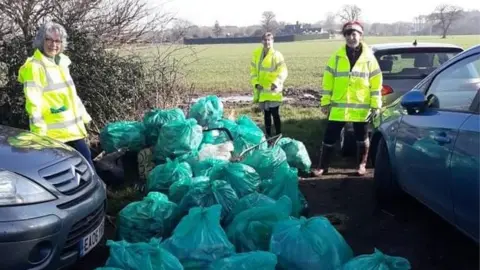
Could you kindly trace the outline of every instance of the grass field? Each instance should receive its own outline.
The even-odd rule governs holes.
[[[197,45],[193,48],[198,52],[198,61],[189,66],[189,80],[194,83],[197,91],[204,92],[229,92],[250,90],[249,81],[249,66],[251,59],[252,50],[260,44],[231,44]],[[344,42],[342,38],[334,40],[323,40],[307,41],[287,43],[276,43],[274,47],[283,53],[289,70],[289,75],[286,83],[286,87],[304,88],[317,89],[321,83],[321,79],[324,67],[330,55],[336,51]],[[412,42],[416,39],[420,42],[435,42],[450,43],[459,45],[466,49],[476,44],[480,44],[480,35],[474,36],[451,36],[444,39],[435,36],[421,37],[366,37],[365,41],[369,44],[392,42]]]

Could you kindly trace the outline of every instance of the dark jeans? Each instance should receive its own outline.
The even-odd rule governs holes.
[[[80,140],[70,141],[71,142],[66,142],[66,144],[72,147],[82,154],[87,160],[89,162],[93,169],[95,169],[94,166],[91,155],[90,149],[85,140],[81,139]]]
[[[346,122],[334,121],[328,121],[323,142],[326,145],[333,146],[339,138],[341,133],[342,128],[345,126]],[[364,122],[353,122],[353,126],[355,138],[357,142],[363,142],[367,140],[368,136],[368,123]]]
[[[270,110],[264,110],[264,115],[265,129],[267,136],[272,136],[271,130],[272,124],[272,117],[274,122],[275,130],[277,135],[281,133],[281,121],[279,113],[279,106],[271,108],[268,109]]]

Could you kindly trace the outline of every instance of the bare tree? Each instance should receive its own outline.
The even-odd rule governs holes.
[[[337,15],[341,20],[343,22],[359,20],[361,16],[361,12],[362,12],[361,8],[356,5],[344,5],[338,13]]]
[[[456,21],[461,18],[464,10],[460,7],[452,5],[443,4],[436,7],[435,11],[429,16],[431,21],[436,23],[437,26],[441,28],[442,32],[442,38],[446,38],[448,32],[452,24]]]
[[[215,21],[214,27],[213,29],[213,33],[217,38],[220,37],[223,31],[223,30],[220,25],[218,21]]]
[[[2,18],[2,22],[10,24],[9,31],[14,33],[20,30],[26,42],[31,42],[36,27],[46,16],[52,12],[53,8],[52,1],[42,0],[0,0],[0,17]]]
[[[324,22],[323,23],[322,27],[326,30],[331,33],[333,33],[335,28],[336,22],[336,16],[334,13],[330,12],[326,14],[326,18]]]
[[[182,19],[176,19],[173,24],[173,26],[171,32],[171,42],[175,42],[183,40],[183,38],[187,36],[189,32],[194,26],[190,21]]]
[[[278,31],[279,26],[278,22],[276,20],[276,16],[274,12],[270,11],[266,11],[262,13],[262,19],[261,21],[262,27],[265,32],[269,32],[276,33],[277,29]]]

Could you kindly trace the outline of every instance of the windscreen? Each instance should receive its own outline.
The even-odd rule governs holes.
[[[412,50],[406,49],[403,51],[399,50],[382,52],[377,52],[376,56],[383,74],[384,79],[421,79],[425,77],[437,68],[442,64],[450,59],[461,51],[444,50],[446,51],[422,49],[424,50]]]

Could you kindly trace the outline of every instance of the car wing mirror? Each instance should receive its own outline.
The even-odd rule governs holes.
[[[427,105],[427,101],[425,95],[421,92],[417,90],[411,90],[402,97],[401,102],[401,106],[406,109],[409,114],[413,114],[416,113],[421,112],[425,109]]]

